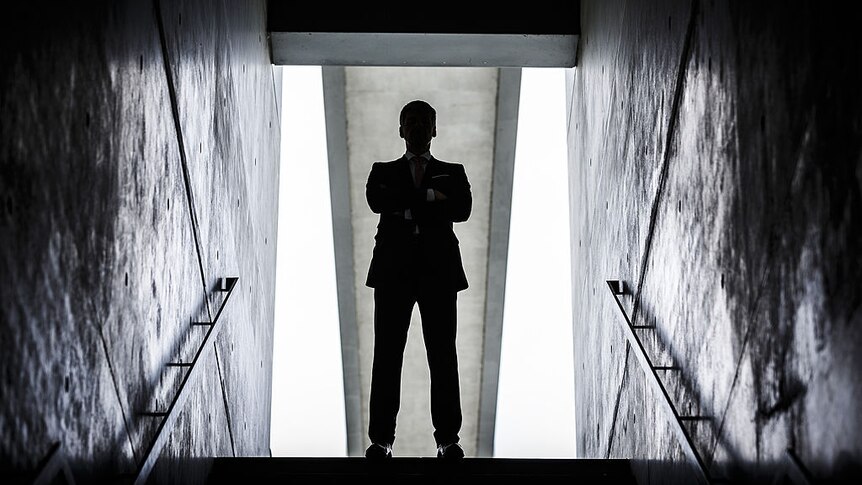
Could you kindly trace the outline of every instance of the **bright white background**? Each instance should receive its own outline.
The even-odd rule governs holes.
[[[567,158],[565,118],[565,72],[561,69],[523,69],[515,158],[502,344],[495,435],[494,455],[500,457],[574,457],[574,423],[572,337]]]
[[[566,166],[565,89],[563,69],[523,69],[514,179],[507,282],[496,422],[495,457],[574,457],[574,422],[568,197]],[[273,373],[271,448],[273,456],[346,456],[346,432],[329,191],[321,67],[283,67],[281,156]]]
[[[285,67],[283,71],[280,182],[273,369],[273,391],[271,419],[271,449],[273,456],[346,456],[346,428],[334,255],[321,71],[320,67]]]

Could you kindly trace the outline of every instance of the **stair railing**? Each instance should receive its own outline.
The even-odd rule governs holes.
[[[783,483],[787,483],[785,479],[794,484],[801,485],[811,485],[815,482],[806,466],[801,461],[792,448],[787,448],[785,452],[782,465],[775,477],[773,481],[773,485],[777,485]]]
[[[181,381],[178,389],[167,409],[163,411],[149,411],[140,414],[144,416],[160,419],[155,436],[147,448],[144,456],[138,464],[134,477],[133,483],[137,485],[146,483],[147,479],[170,436],[170,432],[190,394],[191,385],[201,374],[203,370],[199,364],[204,353],[216,339],[223,326],[218,324],[219,318],[237,283],[239,277],[228,277],[219,279],[219,284],[215,291],[226,294],[211,322],[192,322],[192,326],[199,326],[208,327],[206,333],[191,362],[168,362],[165,367],[187,369]]]
[[[41,462],[32,480],[32,485],[46,485],[58,483],[64,483],[70,485],[75,485],[74,477],[70,468],[63,449],[62,443],[58,441],[53,444],[45,458]]]
[[[620,280],[608,280],[607,284],[624,318],[625,323],[621,322],[626,337],[644,372],[648,376],[647,383],[657,394],[663,397],[658,404],[672,419],[672,429],[676,435],[690,463],[693,463],[696,474],[700,480],[708,484],[717,483],[727,483],[727,479],[712,477],[684,423],[711,419],[710,417],[697,415],[682,415],[676,409],[657,371],[680,371],[681,367],[674,365],[654,365],[647,354],[635,330],[640,329],[654,330],[656,325],[633,325],[619,298],[627,293],[625,283]],[[783,483],[785,479],[796,485],[809,485],[815,482],[810,473],[792,449],[787,448],[774,478],[774,484]]]
[[[224,325],[217,325],[222,312],[238,281],[238,277],[219,278],[219,282],[215,292],[226,293],[212,322],[192,322],[191,325],[209,327],[191,362],[168,362],[165,367],[172,368],[188,369],[180,383],[179,388],[168,407],[165,411],[148,411],[139,414],[143,416],[161,419],[154,438],[150,443],[143,458],[133,474],[124,474],[119,477],[124,481],[129,478],[137,485],[145,483],[169,437],[174,424],[190,394],[189,390],[202,371],[198,365],[209,343],[213,343]],[[64,454],[61,442],[56,442],[39,465],[31,482],[34,485],[44,485],[55,483],[59,480],[71,485],[75,484],[74,476]]]
[[[677,437],[686,456],[694,466],[695,473],[702,482],[709,484],[723,481],[711,477],[708,469],[703,459],[695,446],[692,438],[683,423],[706,420],[710,418],[697,415],[684,415],[679,413],[673,403],[664,385],[658,375],[656,371],[680,371],[679,367],[674,365],[668,366],[654,365],[647,354],[641,341],[635,332],[636,329],[655,329],[655,326],[647,325],[633,325],[618,296],[626,294],[626,288],[624,282],[620,280],[608,280],[607,284],[624,318],[624,322],[620,322],[622,326],[626,337],[645,374],[648,376],[647,385],[664,398],[659,400],[659,405],[671,418],[672,430]]]

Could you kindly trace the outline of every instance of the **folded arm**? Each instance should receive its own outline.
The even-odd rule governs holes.
[[[417,204],[417,202],[426,198],[426,191],[420,190],[409,188],[399,188],[386,183],[387,182],[382,170],[379,168],[378,163],[374,163],[366,184],[366,198],[370,208],[375,213],[399,212],[409,209]]]
[[[455,171],[446,177],[441,177],[446,181],[436,182],[432,181],[432,186],[435,191],[435,200],[431,203],[431,212],[437,217],[452,222],[464,222],[469,218],[472,208],[472,199],[471,188],[465,173],[463,166],[458,165]]]
[[[410,186],[397,186],[388,182],[386,175],[377,162],[373,164],[366,185],[366,199],[372,211],[377,214],[399,212],[410,210],[415,218],[429,217],[454,222],[464,222],[469,218],[472,208],[472,198],[471,189],[463,166],[458,165],[452,173],[431,181],[429,189],[417,189]]]

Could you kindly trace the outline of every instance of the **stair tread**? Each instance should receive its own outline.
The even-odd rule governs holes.
[[[433,457],[395,457],[391,459],[374,461],[361,457],[276,457],[242,457],[237,458],[215,458],[210,475],[210,483],[233,482],[238,479],[261,481],[291,478],[293,483],[335,483],[339,480],[356,479],[378,479],[397,478],[405,483],[433,483],[462,478],[472,483],[504,483],[508,480],[516,482],[530,476],[531,483],[577,483],[577,480],[604,480],[615,483],[635,483],[628,459],[546,459],[524,458],[467,458],[453,463]]]

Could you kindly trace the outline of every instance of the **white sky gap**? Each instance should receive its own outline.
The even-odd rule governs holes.
[[[343,379],[336,284],[321,68],[317,66],[289,67],[283,68],[280,183],[273,369],[273,391],[271,419],[271,448],[273,456],[346,456],[347,450]]]
[[[573,349],[571,309],[571,281],[565,101],[565,71],[561,69],[523,68],[516,146],[509,247],[495,434],[494,457],[575,457]]]

